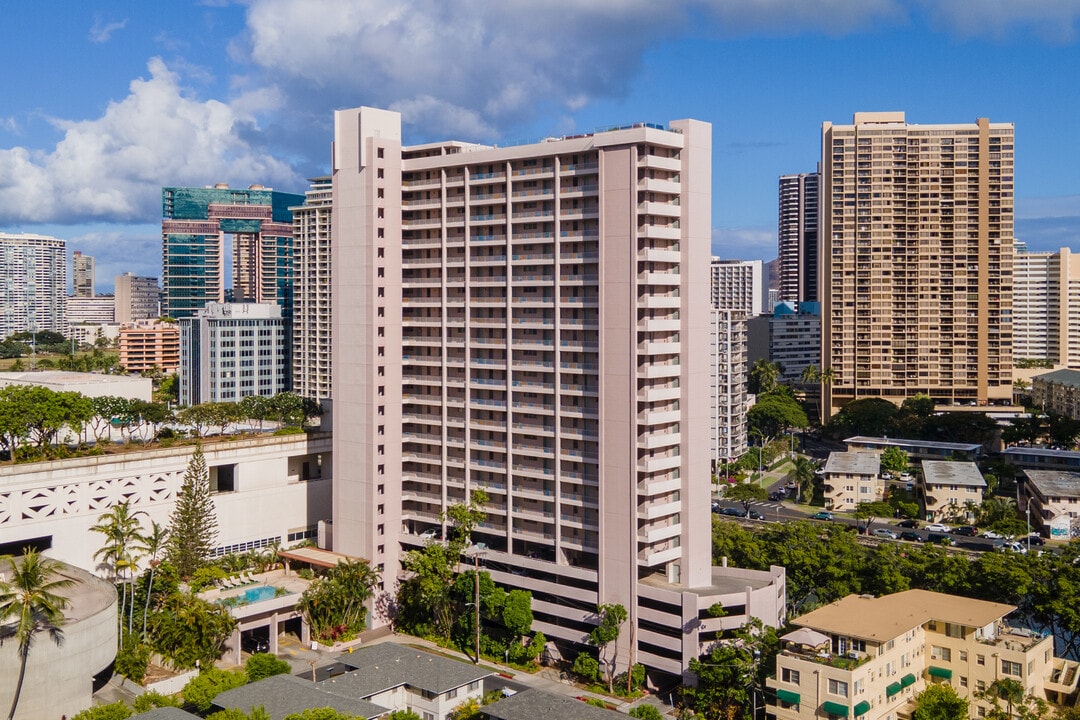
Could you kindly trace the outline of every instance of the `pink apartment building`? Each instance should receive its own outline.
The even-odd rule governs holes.
[[[633,629],[623,628],[620,668],[630,659],[656,670],[678,674],[715,634],[755,616],[774,626],[784,618],[784,571],[756,572],[710,566],[710,333],[711,126],[689,119],[665,127],[641,124],[503,149],[451,141],[403,147],[399,114],[367,107],[336,112],[333,157],[333,296],[334,550],[370,558],[391,590],[402,553],[425,542],[424,533],[440,528],[440,513],[481,487],[488,495],[487,519],[474,535],[484,565],[499,584],[531,590],[536,629],[557,640],[579,643],[593,626],[597,603],[620,603],[628,609]],[[723,618],[709,618],[706,609],[720,601],[732,611]]]

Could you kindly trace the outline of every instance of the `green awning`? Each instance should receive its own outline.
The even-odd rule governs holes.
[[[903,687],[900,682],[895,682],[887,685],[886,691],[887,697],[891,697],[895,695],[900,693]]]
[[[842,704],[829,701],[825,701],[822,706],[822,708],[826,713],[843,717],[847,717],[849,714],[849,709],[847,705]]]
[[[865,701],[861,701],[855,705],[853,709],[853,713],[855,717],[859,717],[866,714],[869,710],[871,706],[869,702]]]
[[[800,704],[800,694],[792,691],[781,689],[776,689],[776,695],[778,700],[791,704]]]
[[[942,668],[934,666],[928,666],[928,672],[931,676],[943,679],[950,680],[952,676],[952,670],[946,668]]]
[[[906,688],[916,683],[916,677],[912,674],[907,674],[901,678],[900,683],[903,688]]]

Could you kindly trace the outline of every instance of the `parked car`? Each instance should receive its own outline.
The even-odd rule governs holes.
[[[951,532],[950,526],[940,523],[934,523],[927,525],[924,529],[929,532],[943,533],[947,533]]]
[[[268,653],[270,648],[269,642],[268,638],[258,635],[252,632],[242,634],[241,643],[241,649],[245,652],[253,654],[258,653]]]
[[[783,500],[787,497],[787,493],[781,490],[770,492],[769,499],[774,502]]]
[[[940,532],[929,532],[926,541],[928,542],[945,545],[951,545],[953,542],[952,538],[948,535]]]
[[[923,537],[918,533],[911,530],[905,530],[899,534],[899,539],[907,541],[916,542],[920,543],[924,541]]]
[[[987,539],[996,540],[1003,539],[1002,535],[993,531],[988,530],[982,533],[980,537]]]
[[[919,521],[912,519],[905,519],[896,524],[899,528],[916,529],[919,527]]]
[[[871,534],[877,537],[890,539],[894,539],[894,540],[899,538],[898,534],[887,528],[876,528],[872,530]]]
[[[968,537],[976,537],[978,534],[977,528],[973,526],[961,526],[952,530],[952,534]]]
[[[742,511],[736,508],[730,507],[726,507],[721,509],[720,514],[727,516],[736,517],[742,517],[744,516]]]
[[[1027,554],[1027,549],[1024,544],[1016,541],[1004,542],[999,545],[995,543],[995,550],[998,550],[1002,552],[1014,552],[1020,554]]]
[[[711,508],[712,512],[717,513],[721,511],[721,506],[718,500],[711,500]]]
[[[757,520],[764,520],[765,516],[760,512],[756,510],[752,509],[746,513],[746,517]]]
[[[1045,546],[1045,540],[1041,536],[1036,534],[1033,534],[1021,541],[1024,542],[1028,542],[1032,545]]]
[[[824,520],[829,521],[833,520],[833,513],[826,511],[819,511],[810,516],[811,519]]]

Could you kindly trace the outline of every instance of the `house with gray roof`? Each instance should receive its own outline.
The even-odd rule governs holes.
[[[336,660],[352,670],[319,682],[316,687],[337,695],[366,700],[377,705],[395,710],[404,709],[412,710],[427,720],[444,720],[455,707],[472,698],[481,700],[483,692],[483,679],[495,674],[493,670],[400,644],[386,642],[339,655]]]
[[[261,705],[273,720],[283,720],[287,715],[301,712],[308,709],[329,707],[343,714],[370,720],[388,715],[394,708],[380,705],[346,694],[333,692],[331,688],[326,688],[300,677],[285,675],[277,675],[220,693],[214,700],[213,705],[217,710],[236,709],[246,713]]]
[[[1080,530],[1080,473],[1060,470],[1028,470],[1024,470],[1025,481],[1022,486],[1030,512],[1031,521],[1043,535],[1060,539],[1069,539],[1073,537],[1073,528]]]
[[[619,712],[590,705],[577,699],[536,689],[528,689],[481,708],[481,714],[484,720],[551,720],[558,718],[565,720],[614,720],[627,717]]]

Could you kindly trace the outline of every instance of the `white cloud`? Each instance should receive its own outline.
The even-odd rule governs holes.
[[[258,91],[244,94],[233,104],[195,98],[180,85],[180,78],[159,59],[149,61],[150,77],[133,80],[128,97],[109,104],[101,118],[80,121],[52,120],[65,136],[48,154],[21,147],[0,150],[0,223],[148,222],[160,216],[160,188],[164,185],[204,185],[219,181],[240,185],[259,183],[291,190],[304,188],[303,180],[286,164],[240,138],[257,128],[253,111],[279,106],[280,101],[272,92]]]
[[[720,227],[712,229],[712,254],[723,259],[752,260],[773,260],[777,255],[777,239],[775,227]]]
[[[943,29],[964,37],[988,37],[996,39],[1005,39],[1015,34],[1018,29],[1027,29],[1052,42],[1070,42],[1076,38],[1077,24],[1080,19],[1080,3],[1075,0],[1038,0],[1034,2],[1019,0],[919,0],[931,20]]]
[[[128,21],[127,19],[109,23],[104,23],[100,18],[96,18],[94,24],[90,30],[89,35],[91,41],[95,43],[104,43],[108,42],[115,31],[123,29],[126,25]]]
[[[1034,198],[1016,198],[1016,219],[1033,219],[1067,217],[1080,217],[1080,195]]]

